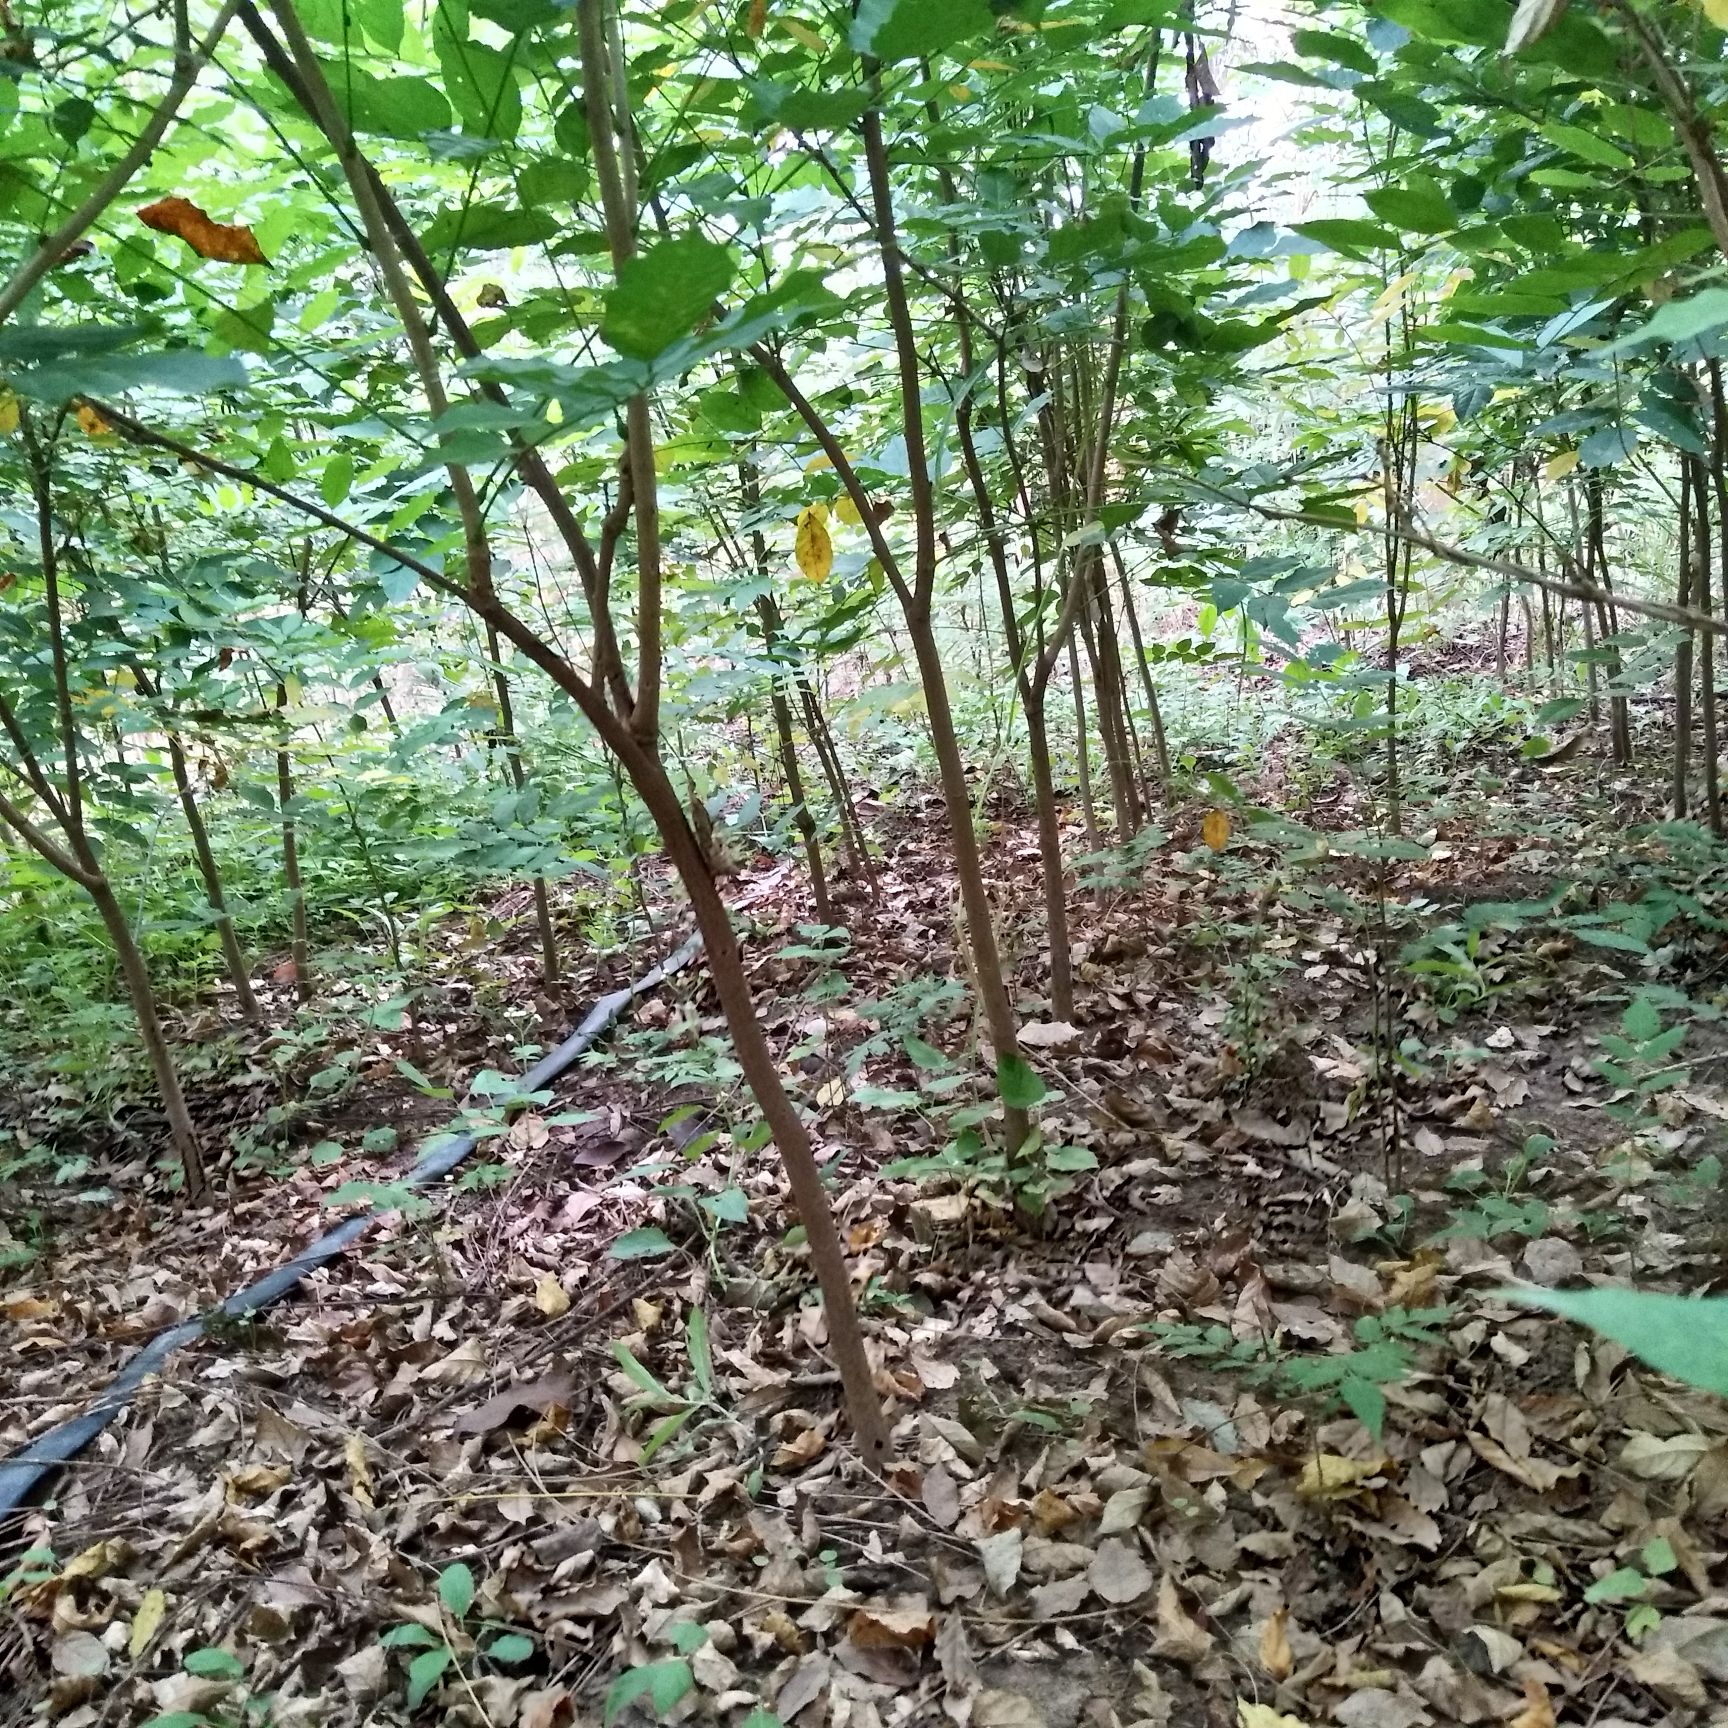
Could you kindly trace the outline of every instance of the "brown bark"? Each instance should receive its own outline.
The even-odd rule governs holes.
[[[528,784],[516,732],[508,676],[501,661],[501,648],[496,631],[487,626],[486,639],[498,716],[498,735],[512,783],[518,794],[525,792]],[[542,977],[547,986],[556,985],[560,972],[556,934],[553,922],[547,884],[543,874],[535,874],[532,885],[542,960]]]
[[[242,1016],[257,1021],[263,1016],[250,978],[250,969],[226,904],[222,883],[189,773],[183,745],[177,733],[169,732],[168,743],[172,773],[204,886],[207,900],[215,919],[226,967]]]
[[[692,904],[740,1064],[780,1152],[805,1229],[855,1435],[864,1458],[876,1463],[888,1452],[888,1436],[853,1299],[841,1240],[801,1118],[784,1090],[777,1064],[753,1006],[735,935],[706,857],[658,751],[659,568],[651,420],[645,395],[630,406],[628,460],[637,530],[639,667],[637,695],[627,701],[621,664],[607,662],[602,642],[616,643],[607,590],[592,580],[588,588],[599,669],[593,684],[502,602],[494,589],[490,555],[471,479],[458,464],[447,470],[464,523],[467,572],[462,584],[433,573],[433,587],[460,600],[564,688],[627,772],[653,819]],[[430,402],[437,412],[445,400],[440,369],[420,310],[406,279],[382,184],[354,147],[290,0],[276,0],[275,8],[312,116],[336,149]],[[623,206],[619,153],[604,95],[609,82],[602,0],[580,0],[578,14],[596,173],[601,182],[615,269],[632,254],[634,212]],[[584,550],[588,545],[566,499],[558,503]],[[601,689],[611,692],[620,709],[609,708]],[[591,559],[587,580],[606,563]]]

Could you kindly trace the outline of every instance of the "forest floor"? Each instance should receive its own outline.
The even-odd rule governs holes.
[[[896,1433],[898,1463],[876,1480],[850,1451],[807,1272],[772,1153],[741,1151],[749,1120],[699,967],[642,1001],[610,1043],[476,1155],[490,1174],[388,1223],[266,1315],[182,1353],[30,1515],[0,1611],[0,1720],[89,1725],[451,1721],[524,1728],[663,1718],[766,1724],[1271,1728],[1718,1722],[1728,1690],[1728,1406],[1647,1373],[1615,1346],[1504,1301],[1501,1286],[1617,1279],[1695,1291],[1725,1277],[1728,1205],[1716,1160],[1728,1111],[1717,1006],[1728,950],[1714,923],[1728,884],[1690,874],[1662,836],[1629,836],[1642,796],[1586,759],[1544,778],[1498,757],[1460,757],[1410,824],[1426,856],[1387,861],[1238,827],[1221,853],[1200,844],[1201,801],[1164,815],[1164,838],[1078,870],[1075,1023],[1056,1026],[1038,992],[1035,841],[1009,789],[988,810],[988,862],[1047,1099],[1042,1121],[1072,1187],[1033,1225],[976,1180],[882,1173],[949,1140],[944,1114],[976,1097],[938,804],[916,797],[884,822],[880,899],[851,884],[849,945],[812,940],[797,875],[766,863],[735,884],[760,1006],[818,1131]],[[72,1212],[43,1191],[37,1253],[0,1296],[0,1437],[8,1450],[84,1405],[140,1341],[246,1283],[327,1227],[339,1183],[387,1179],[454,1106],[423,1096],[395,1062],[455,1091],[513,1056],[474,1001],[478,968],[561,1036],[567,1012],[649,968],[659,951],[594,957],[536,1007],[529,948],[473,952],[453,930],[446,992],[406,1031],[368,1030],[341,1101],[297,1130],[341,1157],[231,1176],[214,1212],[178,1214],[143,1199],[135,1149],[104,1174],[132,1200]],[[1678,1079],[1629,1098],[1595,1066],[1637,989],[1690,1020]],[[1572,925],[1508,917],[1413,973],[1398,951],[1473,905],[1538,900],[1573,881]],[[1598,937],[1617,905],[1666,891],[1686,904],[1647,944]],[[1345,780],[1306,792],[1303,822],[1342,833],[1366,819]],[[223,1082],[237,1120],[275,1096],[266,1067]],[[1247,792],[1271,804],[1305,766],[1275,752]],[[667,904],[661,952],[682,935]]]

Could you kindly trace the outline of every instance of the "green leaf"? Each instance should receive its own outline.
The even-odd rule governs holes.
[[[442,1640],[427,1628],[415,1622],[406,1622],[388,1630],[378,1641],[383,1648],[424,1648],[441,1644]]]
[[[505,1665],[515,1665],[526,1661],[532,1657],[535,1649],[534,1639],[521,1633],[506,1633],[494,1640],[484,1651],[489,1660]]]
[[[522,121],[522,99],[515,77],[513,56],[466,37],[466,11],[442,4],[436,9],[432,34],[446,92],[463,125],[464,133],[508,143],[516,137]]]
[[[231,1651],[216,1647],[205,1647],[189,1651],[182,1660],[182,1666],[186,1672],[198,1677],[231,1680],[243,1679],[245,1672],[244,1665]]]
[[[715,1195],[701,1197],[700,1204],[718,1223],[739,1224],[747,1222],[749,1217],[749,1198],[742,1188],[732,1185]]]
[[[1364,1426],[1377,1444],[1381,1440],[1388,1403],[1380,1387],[1369,1380],[1355,1376],[1347,1376],[1339,1383],[1339,1397]]]
[[[322,65],[336,102],[354,132],[410,141],[448,129],[453,121],[450,104],[435,84],[424,78],[405,75],[385,79],[375,78],[349,60],[324,61]]]
[[[694,1685],[694,1677],[688,1662],[679,1656],[630,1669],[619,1675],[608,1689],[603,1708],[603,1721],[609,1724],[625,1709],[631,1705],[645,1700],[655,1716],[662,1717],[671,1711]]]
[[[420,1652],[409,1665],[406,1703],[409,1713],[416,1711],[453,1662],[453,1654],[445,1645]]]
[[[325,502],[333,509],[341,505],[348,497],[353,480],[354,466],[352,457],[345,452],[339,451],[326,460],[320,482],[320,492]]]
[[[1075,1145],[1059,1145],[1050,1148],[1045,1157],[1045,1164],[1050,1170],[1065,1174],[1087,1171],[1099,1167],[1096,1155],[1087,1147]]]
[[[657,1258],[675,1252],[675,1246],[660,1228],[649,1226],[629,1231],[614,1239],[608,1250],[609,1256],[617,1260],[627,1260]]]
[[[1621,1567],[1612,1571],[1589,1586],[1584,1593],[1584,1601],[1592,1604],[1611,1603],[1640,1599],[1646,1592],[1649,1582],[1643,1573],[1632,1567]]]
[[[7,380],[18,393],[34,399],[59,403],[79,394],[109,399],[137,389],[152,389],[179,395],[198,396],[245,387],[249,377],[243,364],[233,356],[215,357],[197,349],[64,360],[18,371]]]
[[[638,1462],[639,1466],[644,1466],[667,1444],[677,1435],[696,1413],[697,1406],[689,1405],[662,1418],[652,1429],[644,1442]]]
[[[999,1058],[997,1068],[998,1094],[1007,1108],[1023,1111],[1032,1110],[1047,1094],[1047,1089],[1032,1067],[1017,1053]]]
[[[926,1071],[938,1071],[949,1066],[949,1058],[940,1050],[914,1034],[907,1033],[902,1036],[902,1045],[908,1058],[919,1068]]]
[[[1584,127],[1558,122],[1549,122],[1539,127],[1540,135],[1552,143],[1589,162],[1614,170],[1626,170],[1634,167],[1634,159],[1622,149]]]
[[[994,17],[988,0],[861,0],[850,33],[851,46],[860,53],[888,62],[920,58],[994,29]]]
[[[1365,259],[1378,250],[1397,247],[1397,236],[1388,228],[1362,218],[1325,218],[1296,225],[1295,232],[1348,256]]]
[[[1338,33],[1316,29],[1298,29],[1291,32],[1290,40],[1297,53],[1309,58],[1322,59],[1371,76],[1379,69],[1375,58],[1366,46],[1352,38]]]
[[[1653,1000],[1646,994],[1640,994],[1624,1009],[1621,1020],[1621,1028],[1626,1037],[1640,1042],[1654,1038],[1663,1030],[1660,1012]]]
[[[1517,1287],[1497,1292],[1503,1298],[1551,1311],[1616,1340],[1650,1365],[1690,1385],[1728,1398],[1728,1298],[1691,1298],[1613,1287],[1581,1291],[1558,1291]]]
[[[1506,0],[1381,0],[1375,9],[1376,14],[1402,26],[1423,39],[1447,45],[1501,48],[1508,39],[1514,14]]]
[[[704,1397],[712,1397],[714,1392],[714,1373],[708,1325],[702,1308],[692,1306],[686,1324],[686,1344],[696,1382]]]
[[[403,40],[405,19],[404,0],[350,0],[353,14],[372,41],[392,55],[399,54]]]
[[[1579,446],[1580,461],[1583,466],[1591,468],[1611,467],[1629,458],[1640,440],[1636,426],[1617,425],[1598,430],[1582,440]]]
[[[614,1356],[625,1373],[651,1401],[664,1405],[674,1405],[681,1402],[635,1355],[622,1340],[613,1340],[612,1347]]]
[[[661,242],[630,260],[606,298],[601,334],[618,353],[637,359],[651,359],[688,334],[708,315],[734,279],[735,260],[728,249],[693,233]]]
[[[550,240],[562,230],[556,213],[545,208],[522,208],[493,204],[474,204],[440,212],[425,228],[422,238],[426,250],[434,255],[457,250],[500,251]]]
[[[459,1620],[465,1617],[472,1606],[476,1596],[476,1583],[472,1572],[467,1564],[459,1561],[449,1565],[440,1573],[438,1581],[438,1596],[443,1607],[454,1617]]]
[[[1424,178],[1414,178],[1402,186],[1382,189],[1365,193],[1365,201],[1376,215],[1399,229],[1424,233],[1438,233],[1450,231],[1458,226],[1458,217],[1444,191],[1435,183]]]
[[[1694,339],[1728,324],[1728,288],[1710,287],[1682,299],[1670,301],[1657,309],[1643,325],[1619,338],[1612,346],[1618,348],[1658,341],[1676,343]]]
[[[1679,1561],[1671,1542],[1667,1536],[1659,1535],[1647,1542],[1640,1551],[1640,1562],[1643,1570],[1651,1576],[1662,1577],[1678,1569]]]

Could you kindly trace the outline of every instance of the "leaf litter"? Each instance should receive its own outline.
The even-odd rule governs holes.
[[[719,1020],[696,976],[637,1006],[633,1030],[496,1137],[497,1183],[458,1190],[313,1277],[292,1301],[181,1358],[29,1515],[5,1588],[6,1721],[228,1723],[265,1698],[272,1724],[445,1719],[536,1728],[653,1716],[734,1723],[1227,1724],[1259,1728],[1704,1721],[1728,1684],[1728,1408],[1643,1366],[1611,1339],[1558,1326],[1501,1294],[1519,1276],[1550,1290],[1641,1274],[1692,1291],[1716,1277],[1720,1212],[1667,1175],[1718,1141],[1725,1100],[1701,1068],[1636,1135],[1605,1123],[1595,1043],[1615,1017],[1576,1004],[1617,975],[1599,950],[1573,942],[1445,1067],[1379,1087],[1362,1028],[1385,965],[1370,936],[1249,850],[1252,830],[1182,811],[1150,868],[1076,896],[1076,1019],[1029,1015],[1050,1141],[1084,1149],[1056,1206],[1032,1226],[986,1183],[881,1175],[880,1166],[939,1150],[915,1057],[963,1066],[971,1028],[939,1004],[911,1038],[881,1038],[889,1003],[954,942],[939,836],[923,810],[893,833],[881,901],[852,928],[844,1002],[812,987],[833,969],[794,940],[805,911],[783,874],[749,910],[757,990],[822,1134],[899,1453],[886,1481],[860,1471],[848,1450],[803,1252],[770,1160],[747,1155],[734,1080],[640,1055],[703,1051]],[[390,1156],[231,1184],[224,1232],[119,1205],[33,1263],[5,1298],[8,1446],[83,1406],[128,1349],[273,1265],[323,1224],[337,1179],[390,1179]],[[1453,834],[1397,877],[1404,908],[1465,906],[1541,873],[1546,837],[1524,811]],[[1283,971],[1256,1018],[1219,988],[1218,930],[1249,926]],[[374,1033],[371,1080],[350,1108],[410,1127],[429,1118]],[[499,1051],[416,1032],[417,1073],[454,1088]],[[1013,929],[1019,843],[998,828],[990,868]],[[1534,1131],[1552,1153],[1516,1172]],[[1437,999],[1417,992],[1403,1006],[1418,1025]]]

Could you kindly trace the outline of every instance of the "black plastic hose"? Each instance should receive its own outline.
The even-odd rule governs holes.
[[[0,1465],[0,1520],[20,1510],[41,1480],[85,1449],[129,1402],[146,1379],[159,1371],[175,1352],[205,1334],[203,1316],[184,1321],[157,1336],[128,1361],[89,1409],[45,1432]],[[689,963],[701,951],[700,935],[692,935],[679,949],[637,981],[600,999],[573,1033],[524,1076],[521,1090],[531,1093],[556,1079],[605,1032],[628,1005]],[[214,1312],[228,1320],[254,1314],[276,1303],[313,1271],[347,1250],[393,1207],[380,1207],[349,1218],[263,1278],[222,1302]],[[428,1142],[401,1185],[414,1190],[448,1174],[472,1152],[477,1141],[471,1133],[439,1136]]]

